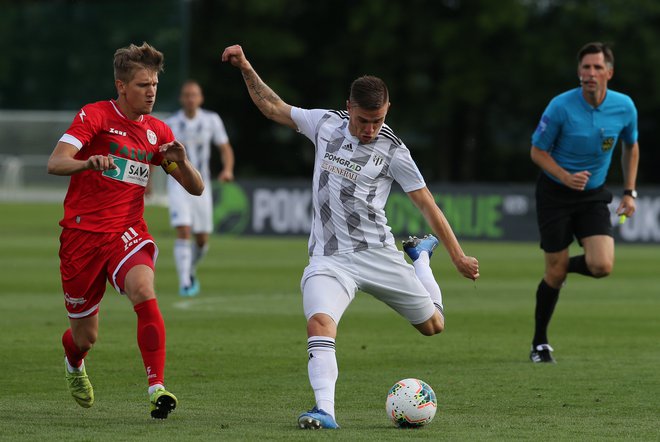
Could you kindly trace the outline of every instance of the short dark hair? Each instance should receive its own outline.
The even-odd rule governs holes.
[[[607,43],[597,42],[591,42],[584,45],[579,51],[577,56],[578,64],[580,64],[585,55],[590,54],[594,54],[603,53],[605,61],[609,66],[610,68],[614,68],[614,56],[611,47]]]
[[[162,53],[144,41],[140,47],[132,44],[127,47],[117,49],[114,55],[114,78],[123,82],[128,82],[133,78],[135,70],[140,69],[147,69],[158,73],[163,71],[164,63],[164,57]]]
[[[381,108],[389,102],[389,94],[388,89],[384,81],[376,76],[364,75],[354,80],[351,85],[349,97],[350,103],[362,108],[370,110],[376,110]]]

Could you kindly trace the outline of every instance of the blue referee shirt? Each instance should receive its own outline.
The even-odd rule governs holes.
[[[537,128],[532,136],[532,145],[549,153],[558,164],[571,173],[587,170],[592,173],[585,190],[596,188],[604,184],[610,165],[613,151],[620,136],[625,143],[633,145],[638,139],[637,120],[637,111],[630,96],[607,89],[605,100],[595,109],[583,97],[581,87],[563,93],[553,98],[545,110]],[[558,182],[554,177],[548,174],[551,179]]]

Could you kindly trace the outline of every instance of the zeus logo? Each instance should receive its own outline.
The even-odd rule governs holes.
[[[127,136],[126,132],[115,129],[111,127],[109,130],[110,133],[122,136]]]
[[[85,123],[84,122],[84,118],[86,115],[84,111],[85,110],[81,110],[80,114],[79,112],[79,116],[81,120],[81,122]]]

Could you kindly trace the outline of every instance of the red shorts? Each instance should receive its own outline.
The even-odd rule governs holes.
[[[148,233],[146,224],[142,221],[131,227],[122,233],[102,233],[92,232],[75,229],[64,229],[60,237],[60,268],[65,305],[70,318],[83,318],[96,313],[105,291],[106,280],[115,287],[118,292],[122,293],[123,281],[118,281],[117,276],[123,264],[136,255],[140,251],[146,251],[152,259],[151,268],[157,257],[158,250],[152,236]],[[130,261],[128,265],[136,265]]]

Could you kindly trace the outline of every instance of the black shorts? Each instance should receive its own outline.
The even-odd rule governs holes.
[[[572,243],[574,236],[581,243],[582,238],[595,235],[604,235],[613,236],[610,211],[608,205],[612,200],[612,193],[603,186],[594,189],[583,191],[576,191],[554,181],[545,174],[541,173],[537,182],[536,191],[536,205],[537,219],[541,240],[540,246],[546,253],[556,253],[566,248]]]

